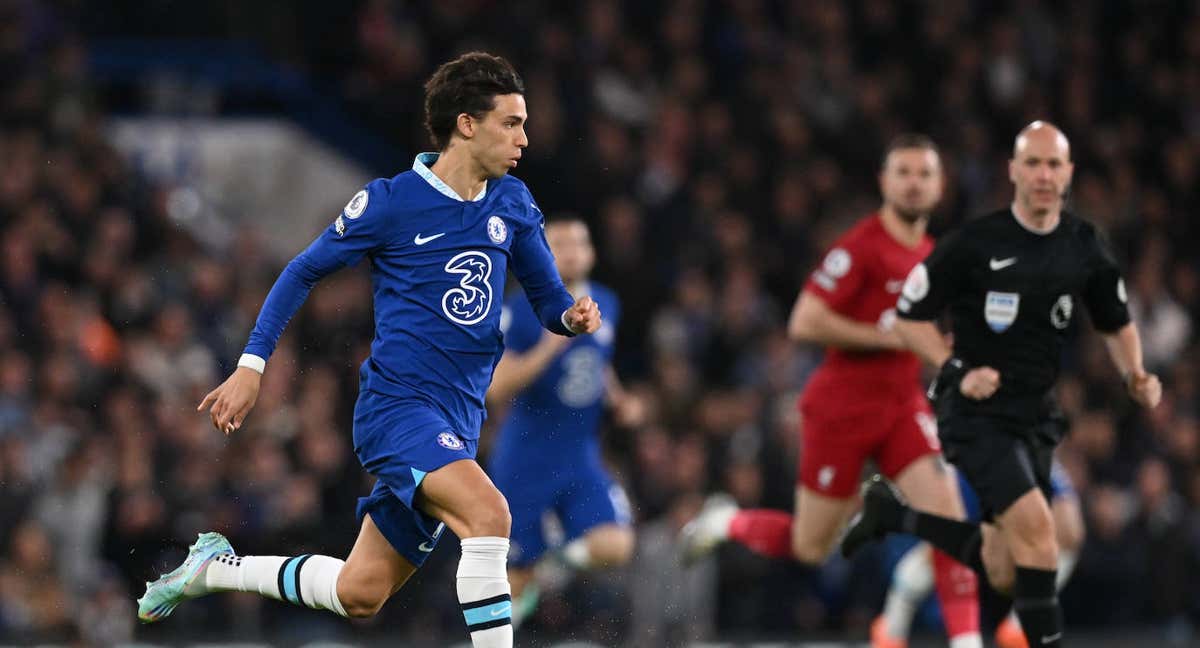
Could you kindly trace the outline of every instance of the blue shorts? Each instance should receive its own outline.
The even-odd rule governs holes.
[[[1075,498],[1077,495],[1068,473],[1056,457],[1051,464],[1050,480],[1051,502],[1060,498]],[[958,475],[960,492],[966,511],[968,519],[975,520],[980,519],[980,507],[977,495],[961,471],[956,471]]]
[[[630,507],[624,491],[607,473],[598,460],[574,460],[557,456],[554,467],[512,466],[493,461],[489,466],[489,476],[508,501],[512,520],[510,554],[510,565],[518,568],[531,566],[551,547],[566,543],[584,535],[591,529],[604,524],[630,525],[631,521]]]
[[[361,464],[377,481],[370,495],[359,499],[357,509],[359,521],[367,514],[396,551],[416,566],[421,566],[436,545],[444,527],[440,521],[416,509],[413,503],[417,488],[426,474],[456,461],[475,458],[477,440],[462,438],[437,408],[422,400],[398,397],[362,390],[356,403],[353,428],[354,448]]]

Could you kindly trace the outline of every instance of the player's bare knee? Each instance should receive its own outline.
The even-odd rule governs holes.
[[[472,511],[469,519],[465,520],[467,527],[468,537],[508,537],[511,529],[511,515],[506,499],[496,490],[492,495],[488,496]]]
[[[1031,514],[1014,519],[1011,525],[1011,532],[1009,538],[1009,542],[1025,550],[1044,551],[1056,545],[1054,525],[1052,519],[1047,515]]]
[[[1035,518],[1031,520],[1024,520],[1025,524],[1014,525],[1007,535],[1007,540],[1014,562],[1019,565],[1052,567],[1057,561],[1058,549],[1052,522],[1045,521]]]
[[[833,544],[833,539],[816,539],[811,537],[793,535],[792,542],[792,551],[793,557],[796,561],[809,566],[818,566],[825,562],[832,550]]]

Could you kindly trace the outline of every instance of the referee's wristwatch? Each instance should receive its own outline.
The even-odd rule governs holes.
[[[951,389],[957,389],[969,368],[960,358],[950,357],[941,367],[937,375],[927,391],[927,397],[931,402],[936,402]]]

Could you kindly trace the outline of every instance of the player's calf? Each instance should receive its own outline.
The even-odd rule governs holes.
[[[442,521],[461,539],[462,554],[456,577],[456,589],[466,623],[474,648],[511,648],[513,641],[511,591],[507,576],[507,561],[510,543],[511,516],[506,500],[476,462],[468,460],[452,462],[427,474],[422,483],[419,504],[424,512]]]
[[[383,571],[363,562],[349,563],[342,569],[337,582],[337,597],[343,608],[346,616],[354,618],[369,618],[375,616],[398,586]]]

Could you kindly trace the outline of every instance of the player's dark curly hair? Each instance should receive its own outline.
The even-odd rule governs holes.
[[[506,94],[524,94],[524,83],[510,63],[501,57],[481,52],[470,52],[440,66],[425,85],[425,126],[436,149],[442,151],[447,147],[456,128],[458,116],[465,113],[479,119],[495,108],[495,96]]]

